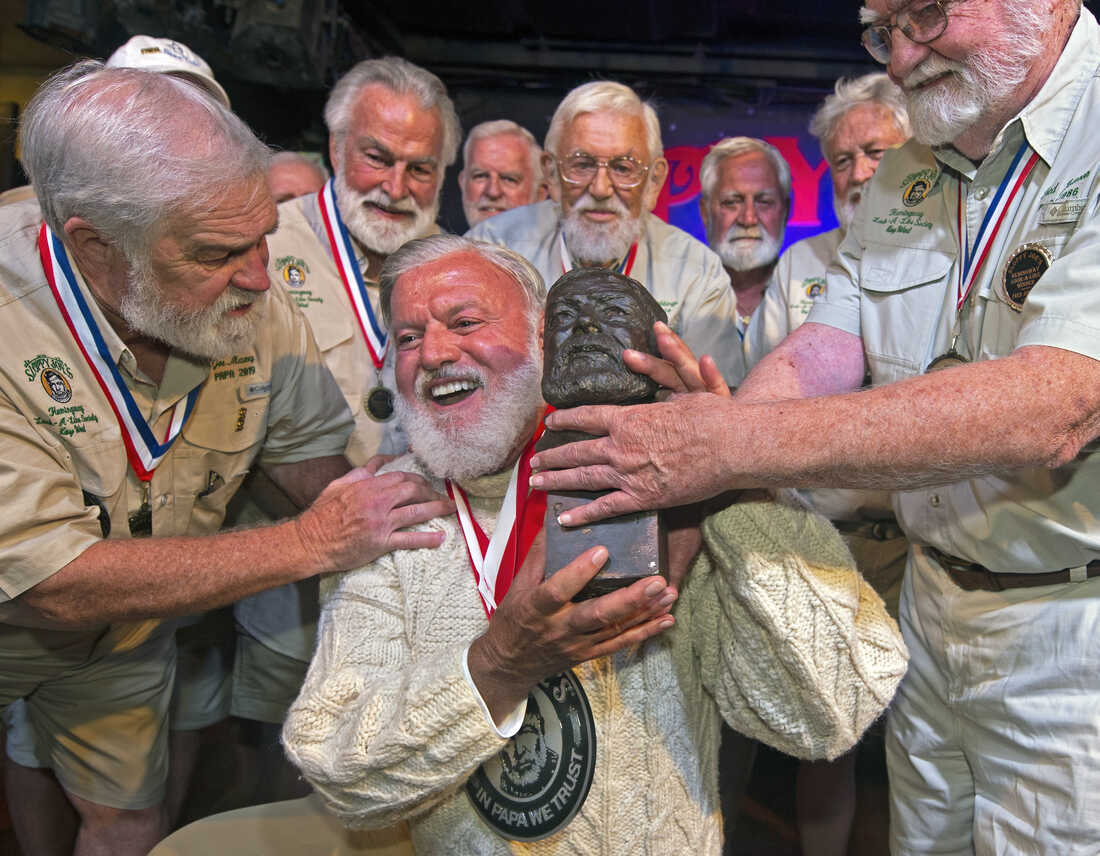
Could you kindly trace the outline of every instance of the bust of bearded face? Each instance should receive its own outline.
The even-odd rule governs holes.
[[[657,355],[656,338],[652,328],[655,321],[667,321],[667,314],[645,288],[634,280],[610,270],[587,268],[568,272],[552,286],[547,297],[544,328],[544,365],[542,389],[543,398],[557,409],[587,404],[634,404],[653,400],[658,388],[654,381],[627,368],[621,356],[625,347]]]

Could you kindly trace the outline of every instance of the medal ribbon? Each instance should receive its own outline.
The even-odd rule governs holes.
[[[616,269],[617,272],[625,276],[630,276],[635,260],[637,252],[637,244],[635,241],[631,246],[626,256],[621,260]],[[562,262],[562,273],[564,274],[574,269],[576,266],[571,257],[566,246],[563,233],[559,233],[559,245]]]
[[[533,436],[523,450],[512,471],[503,504],[491,540],[471,514],[466,495],[461,486],[447,479],[445,483],[448,494],[455,503],[475,581],[487,615],[491,616],[507,592],[537,533],[542,528],[546,505],[546,492],[529,489],[531,471],[530,462],[536,443],[544,429],[541,419]]]
[[[1017,152],[988,209],[979,229],[973,250],[969,250],[969,243],[966,238],[962,198],[962,185],[960,181],[957,202],[957,215],[958,231],[964,263],[960,269],[957,287],[957,312],[965,304],[987,255],[1011,205],[1040,156],[1035,151],[1025,162],[1023,156],[1027,148],[1026,140]]]
[[[90,368],[97,379],[118,421],[130,464],[136,476],[143,482],[151,481],[154,471],[181,431],[193,408],[202,387],[201,383],[175,405],[163,442],[157,441],[120,373],[84,296],[77,285],[74,273],[64,245],[43,222],[38,241],[41,261],[48,283],[63,317]]]
[[[318,202],[333,258],[348,296],[375,368],[380,370],[383,365],[387,343],[386,335],[375,317],[366,287],[359,269],[351,239],[340,217],[337,206],[333,178],[328,181],[318,194]]]

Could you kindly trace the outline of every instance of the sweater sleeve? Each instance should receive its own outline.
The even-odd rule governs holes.
[[[907,667],[908,654],[899,631],[879,597],[855,569],[851,556],[834,528],[819,514],[782,502],[735,503],[709,516],[703,524],[704,549],[691,569],[676,616],[688,619],[693,653],[705,685],[730,727],[799,758],[835,758],[849,750],[888,705]]]
[[[283,742],[287,753],[337,816],[350,826],[379,827],[425,811],[455,793],[479,764],[506,745],[486,720],[463,673],[462,660],[465,648],[478,631],[475,627],[419,654],[411,649],[405,596],[391,556],[386,556],[361,569],[326,582],[326,597],[319,624],[316,651],[302,688],[284,723]],[[412,551],[427,556],[432,551]]]

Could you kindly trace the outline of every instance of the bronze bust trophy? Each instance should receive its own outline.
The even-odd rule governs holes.
[[[621,359],[625,348],[657,354],[653,323],[667,320],[667,314],[647,290],[637,281],[607,269],[587,268],[565,273],[549,290],[545,310],[542,394],[547,403],[558,409],[590,404],[630,405],[654,401],[659,386],[649,378],[632,372]],[[580,491],[548,492],[545,524],[548,574],[562,568],[588,547],[603,543],[611,554],[607,564],[577,598],[596,597],[631,583],[641,577],[660,573],[667,577],[666,536],[656,511],[635,513],[572,529],[560,527],[556,519],[563,511],[590,501],[600,493]],[[579,432],[554,432],[547,430],[536,446],[540,450],[590,437]]]

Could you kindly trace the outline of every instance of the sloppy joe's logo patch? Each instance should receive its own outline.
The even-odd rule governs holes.
[[[66,403],[72,399],[72,390],[71,386],[63,376],[57,372],[51,369],[44,370],[40,377],[40,382],[47,393],[54,400],[59,403]]]
[[[911,182],[904,188],[901,199],[904,206],[909,207],[913,207],[919,204],[928,194],[931,188],[931,184],[926,178],[918,178]]]
[[[40,354],[24,362],[24,369],[28,382],[38,380],[47,394],[55,401],[59,403],[66,403],[72,399],[72,388],[69,382],[74,376],[70,367],[60,358]]]
[[[506,839],[528,841],[548,837],[566,826],[581,807],[591,786],[595,763],[596,737],[591,708],[583,689],[572,671],[567,671],[539,683],[529,696],[522,727],[502,751],[482,764],[466,783],[467,795],[476,811],[495,833]]]
[[[812,300],[814,300],[825,295],[826,283],[824,278],[818,277],[812,277],[803,280],[803,286],[806,297]]]
[[[1040,243],[1029,243],[1018,247],[1011,255],[1005,265],[1002,281],[1003,294],[1012,309],[1019,312],[1035,284],[1051,265],[1052,257],[1048,249]]]
[[[305,261],[299,258],[291,256],[286,256],[276,259],[276,267],[280,272],[282,278],[287,285],[292,288],[299,288],[305,286],[309,267]]]

